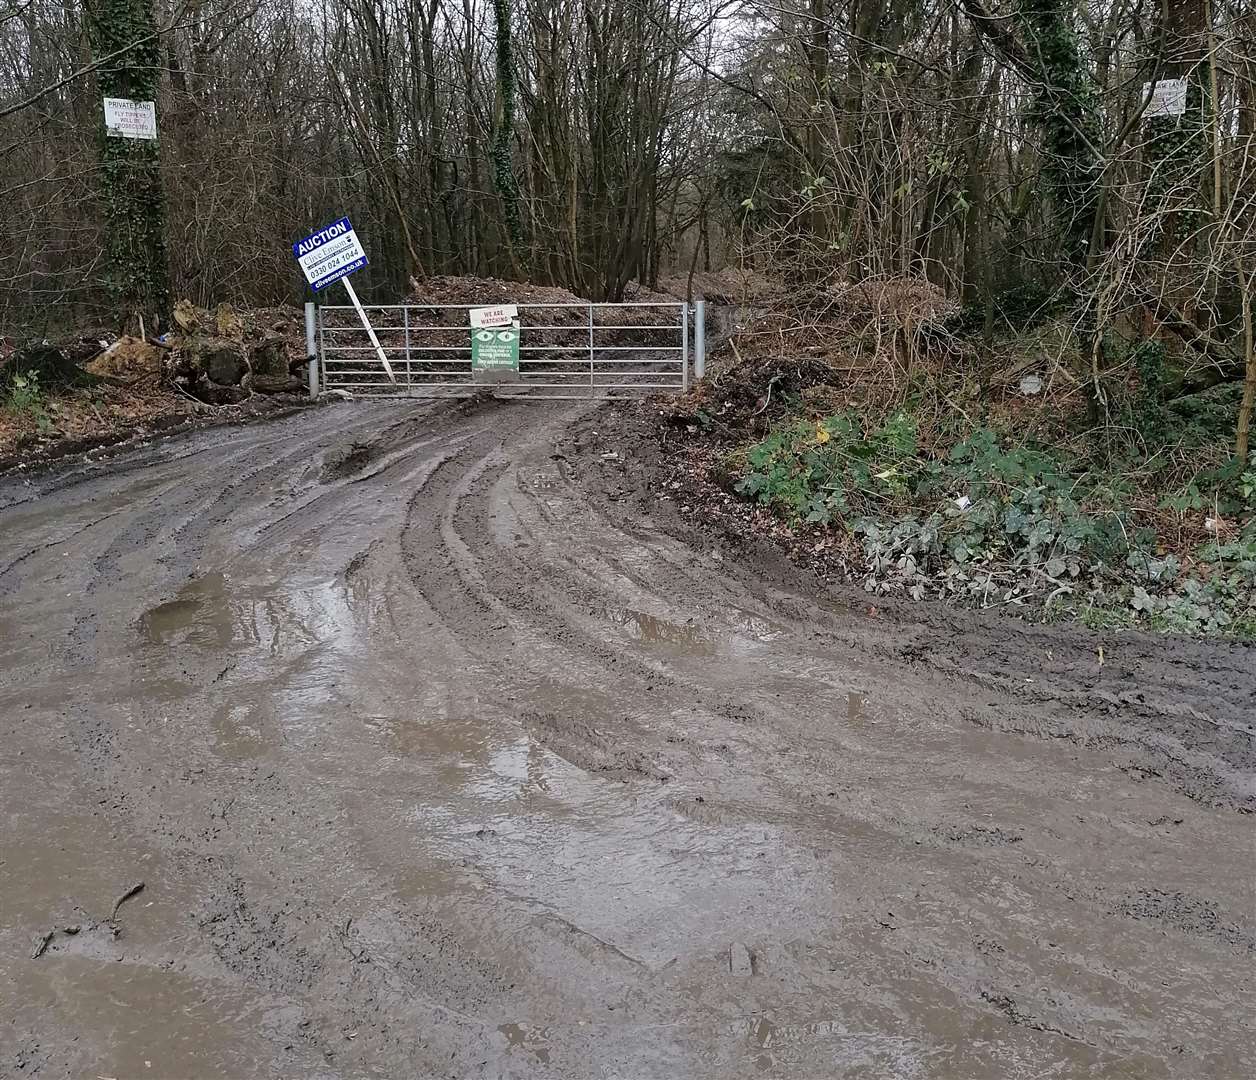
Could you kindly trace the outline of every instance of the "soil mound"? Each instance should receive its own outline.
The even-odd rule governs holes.
[[[467,276],[436,276],[420,282],[412,280],[407,302],[416,305],[467,305],[486,306],[502,304],[584,304],[588,301],[563,288],[502,279]]]

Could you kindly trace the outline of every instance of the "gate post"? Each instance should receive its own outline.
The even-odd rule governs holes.
[[[319,392],[318,381],[318,360],[316,342],[316,308],[314,303],[308,301],[305,305],[306,352],[308,360],[308,376],[309,396],[311,400],[316,400]]]
[[[706,353],[705,344],[705,301],[700,299],[694,302],[695,323],[694,330],[694,373],[696,381],[704,378]]]
[[[681,353],[682,393],[687,393],[690,385],[689,358],[689,319],[690,309],[688,303],[681,303],[680,308],[680,327],[682,332]]]
[[[411,394],[412,377],[411,362],[411,336],[409,316],[409,304],[402,307],[403,312],[404,332],[405,336],[404,341],[407,396]]]

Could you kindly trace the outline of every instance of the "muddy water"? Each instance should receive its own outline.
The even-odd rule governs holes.
[[[555,449],[586,418],[573,409],[535,405],[406,411],[344,406],[231,432],[205,432],[30,481],[0,481],[0,912],[0,1074],[25,1076],[1088,1077],[1236,1077],[1252,1075],[1253,859],[1250,653],[1112,640],[1100,671],[1088,638],[974,622],[943,627],[864,618],[791,582],[664,531],[606,496],[599,472]],[[146,886],[109,918],[115,901],[138,880]]]

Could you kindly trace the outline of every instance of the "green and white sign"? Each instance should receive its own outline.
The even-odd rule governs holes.
[[[519,367],[520,329],[516,323],[510,326],[473,328],[471,332],[472,346],[472,371],[505,371],[518,372]]]

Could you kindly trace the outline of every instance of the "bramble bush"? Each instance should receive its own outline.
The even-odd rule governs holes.
[[[45,401],[45,396],[37,371],[30,371],[13,375],[9,380],[8,390],[3,400],[4,405],[10,413],[16,416],[29,416],[34,419],[41,433],[50,430],[52,426],[52,419]]]
[[[1150,515],[1133,509],[1140,501],[1128,481],[1109,467],[1028,446],[1009,446],[991,429],[976,429],[941,454],[921,453],[916,425],[909,412],[900,412],[868,432],[851,413],[788,423],[726,461],[738,493],[768,507],[793,524],[842,529],[851,541],[849,571],[869,592],[941,597],[981,606],[1012,604],[1033,607],[1054,616],[1071,614],[1111,625],[1144,622],[1154,628],[1193,633],[1224,632],[1256,636],[1256,460],[1199,475],[1180,491],[1163,494],[1161,506],[1179,511],[1213,509],[1216,539],[1190,552],[1167,552]],[[1240,522],[1223,542],[1221,523],[1230,517]]]

